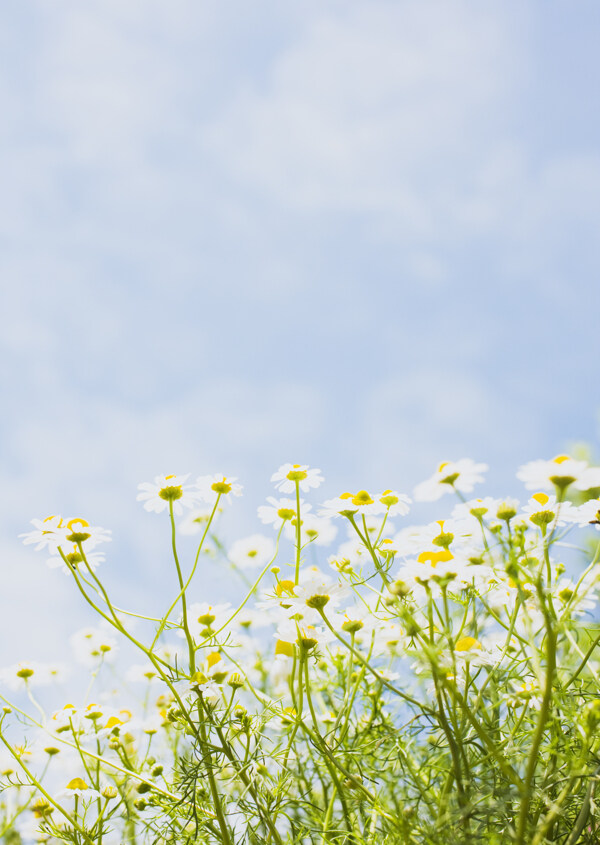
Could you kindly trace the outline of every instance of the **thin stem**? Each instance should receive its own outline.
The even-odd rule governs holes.
[[[187,610],[187,598],[176,546],[176,528],[173,509],[173,501],[169,499],[169,511],[171,526],[171,536],[172,550],[177,572],[180,589],[180,596],[182,607],[182,625],[187,643],[189,656],[189,671],[190,677],[195,673],[195,651],[194,642],[189,628]]]

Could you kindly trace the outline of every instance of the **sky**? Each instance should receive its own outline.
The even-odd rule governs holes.
[[[599,447],[600,115],[598,111],[600,8],[596,2],[425,0],[214,1],[22,0],[3,9],[0,31],[0,222],[1,396],[0,614],[9,636],[0,638],[0,660],[52,657],[76,628],[92,621],[67,580],[17,539],[31,518],[57,513],[80,516],[115,532],[105,570],[108,584],[138,607],[153,605],[170,583],[166,525],[135,502],[136,485],[158,474],[223,472],[239,477],[246,489],[225,527],[231,540],[258,530],[254,509],[271,493],[270,474],[286,460],[322,467],[325,498],[346,489],[393,487],[407,493],[442,461],[469,456],[490,464],[488,493],[520,494],[514,470],[526,460],[552,456],[583,440]],[[225,597],[228,580],[215,568],[201,574],[196,599]]]

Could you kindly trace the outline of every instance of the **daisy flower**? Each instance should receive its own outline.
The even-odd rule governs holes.
[[[386,507],[388,516],[405,515],[409,512],[412,501],[407,495],[391,490],[386,490],[378,497],[380,503]]]
[[[331,607],[335,606],[348,594],[349,590],[345,585],[333,583],[321,573],[317,573],[293,588],[293,594],[289,599],[290,612],[292,616],[296,609],[312,608],[318,611],[331,603]]]
[[[337,534],[337,528],[329,519],[316,516],[312,514],[302,514],[301,523],[301,546],[311,541],[320,546],[325,546],[330,544],[335,538]],[[296,525],[297,521],[295,518],[285,524],[285,536],[292,541],[296,541]]]
[[[553,495],[549,495],[543,492],[538,492],[532,496],[528,503],[522,509],[522,515],[538,526],[553,524],[560,526],[572,524],[584,527],[593,519],[594,509],[594,502],[596,512],[600,504],[597,499],[578,507],[569,502],[561,502]],[[592,507],[588,507],[591,503]]]
[[[194,639],[203,639],[211,635],[213,631],[220,629],[228,620],[231,615],[232,607],[230,603],[224,603],[213,606],[206,602],[191,604],[188,609],[188,619],[191,633]],[[178,631],[179,636],[184,636],[183,631]]]
[[[88,522],[81,518],[73,518],[65,521],[59,516],[50,516],[43,520],[34,519],[30,521],[34,526],[34,530],[25,534],[19,535],[23,540],[24,544],[36,544],[35,549],[36,551],[46,548],[53,554],[58,554],[59,547],[69,543],[76,544],[86,544],[86,550],[92,548],[102,542],[107,542],[111,540],[111,531],[97,526],[90,526]]]
[[[517,478],[522,481],[527,489],[550,490],[557,488],[563,491],[572,484],[579,489],[588,489],[592,486],[586,478],[591,480],[587,462],[576,460],[566,455],[560,455],[551,460],[535,460],[520,467],[517,473]]]
[[[321,469],[312,469],[307,465],[301,465],[288,463],[281,466],[271,477],[271,481],[275,483],[277,489],[283,493],[291,493],[295,491],[297,482],[299,485],[299,489],[303,492],[307,492],[313,488],[318,488],[324,480],[320,473]]]
[[[483,463],[477,463],[470,459],[462,459],[457,461],[442,463],[434,474],[428,479],[417,485],[414,491],[416,501],[435,501],[445,494],[450,492],[454,489],[463,493],[471,492],[475,484],[484,481],[482,473],[488,470],[488,466]]]
[[[58,797],[68,798],[69,797],[77,797],[88,800],[98,799],[101,798],[100,792],[90,787],[84,779],[79,777],[76,777],[69,781],[64,788],[58,795]]]
[[[80,630],[71,636],[70,643],[75,655],[76,660],[83,665],[96,666],[99,660],[110,661],[114,659],[118,650],[118,644],[115,638],[99,627],[88,627]]]
[[[485,497],[458,503],[454,507],[451,514],[453,519],[467,519],[473,516],[477,521],[482,518],[488,518],[497,512],[498,507],[501,503],[500,499],[489,497]]]
[[[64,538],[63,530],[64,526],[63,519],[59,516],[53,515],[42,519],[32,519],[30,523],[34,526],[34,530],[19,535],[25,545],[35,544],[35,551],[39,551],[45,548],[49,549],[51,553],[55,553]]]
[[[324,502],[320,511],[320,515],[328,517],[344,516],[348,518],[353,516],[358,513],[371,516],[384,514],[387,509],[387,505],[383,503],[382,499],[377,497],[373,498],[366,490],[361,490],[354,494],[346,492],[335,498]]]
[[[106,542],[111,541],[111,531],[98,526],[90,526],[86,520],[81,518],[74,518],[68,520],[62,530],[64,533],[64,538],[68,543],[81,544],[86,544],[86,555],[88,549],[92,548],[102,542]]]
[[[296,643],[306,651],[310,651],[320,644],[325,645],[333,641],[335,638],[328,628],[320,625],[300,624],[293,620],[290,620],[280,625],[274,635],[275,639],[280,643],[285,643],[289,644]],[[278,653],[286,653],[281,651]]]
[[[203,501],[214,505],[217,496],[221,495],[221,501],[225,500],[229,503],[231,495],[238,497],[242,495],[243,486],[237,482],[237,478],[233,477],[228,477],[222,474],[215,474],[197,477],[196,488],[199,498]]]
[[[207,504],[206,506],[196,507],[187,514],[180,524],[179,528],[182,534],[191,535],[202,533],[204,531],[213,511],[214,503],[212,506]],[[222,508],[218,507],[216,513],[222,513]]]
[[[10,689],[15,691],[23,688],[24,683],[30,686],[41,686],[46,685],[63,680],[67,673],[66,667],[60,664],[47,664],[45,663],[24,661],[5,668],[0,670],[0,684],[6,684]]]
[[[79,569],[82,563],[84,569],[87,567],[83,563],[84,558],[81,554],[77,545],[72,545],[72,551],[62,550],[67,562],[66,564],[62,556],[57,552],[46,561],[49,568],[60,568],[65,574],[69,574],[74,569]],[[105,556],[101,553],[90,551],[85,551],[85,558],[89,567],[94,571],[105,560]]]
[[[568,512],[568,520],[573,522],[581,527],[590,524],[594,525],[596,528],[600,528],[600,499],[596,498],[588,501],[578,506],[571,505]]]
[[[278,529],[281,523],[293,519],[296,515],[297,502],[294,500],[286,498],[277,499],[274,497],[267,497],[268,505],[259,506],[257,513],[259,518],[263,524],[271,524]],[[310,512],[312,506],[305,503],[303,499],[300,499],[300,508],[302,516]]]
[[[241,569],[262,568],[272,559],[275,551],[275,546],[272,539],[259,534],[255,534],[243,539],[236,541],[231,547],[229,551],[228,556],[231,562]]]
[[[137,501],[144,501],[144,508],[148,511],[158,513],[169,508],[171,502],[175,515],[182,515],[184,507],[192,507],[196,504],[198,494],[194,487],[185,483],[189,477],[189,473],[185,475],[176,475],[156,476],[153,482],[144,482],[138,485]]]

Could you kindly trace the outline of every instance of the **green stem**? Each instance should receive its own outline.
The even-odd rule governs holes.
[[[530,805],[533,788],[533,780],[538,762],[539,751],[550,712],[554,677],[556,669],[556,634],[553,628],[549,612],[545,605],[541,591],[541,584],[538,584],[538,593],[542,606],[547,629],[546,646],[546,673],[543,696],[537,723],[528,759],[526,771],[522,789],[521,806],[517,827],[516,842],[520,845],[525,845],[526,838],[527,823],[530,811]]]
[[[180,596],[182,607],[182,625],[187,643],[189,656],[189,671],[190,677],[195,673],[195,649],[193,639],[189,628],[187,610],[187,603],[186,592],[176,546],[176,528],[173,509],[173,501],[169,499],[169,511],[171,526],[171,536],[172,550],[177,572],[180,589],[179,598]]]
[[[5,738],[0,730],[0,739],[23,770],[31,782],[46,799],[51,805],[55,807],[72,826],[76,830],[83,836],[85,841],[91,845],[95,844],[82,827],[76,821],[60,804],[56,802],[44,788],[37,778],[31,772],[26,765]]]
[[[151,646],[153,648],[164,629],[166,625],[171,613],[181,598],[183,599],[196,571],[201,551],[215,514],[222,494],[219,493],[203,534],[200,541],[189,577],[184,585],[180,584],[181,590],[170,606],[163,618]],[[172,511],[172,502],[170,506]]]
[[[227,845],[232,845],[232,841],[230,835],[223,811],[221,800],[217,787],[212,765],[212,761],[208,743],[204,718],[204,713],[205,712],[201,712],[199,720],[199,729],[202,742],[205,752],[203,756],[206,765],[206,769],[213,802],[223,841]],[[201,709],[203,711],[205,706],[201,692],[199,695],[199,701]]]
[[[301,554],[301,523],[300,500],[300,492],[299,481],[295,480],[296,504],[296,551],[295,574],[295,585],[299,583],[300,564]]]

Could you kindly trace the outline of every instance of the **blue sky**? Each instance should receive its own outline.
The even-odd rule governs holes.
[[[4,10],[0,39],[0,198],[3,409],[1,427],[3,619],[31,621],[18,657],[49,656],[70,630],[89,619],[63,579],[14,539],[32,517],[57,512],[80,515],[116,531],[109,580],[151,602],[164,572],[158,522],[135,503],[135,485],[161,472],[225,472],[239,476],[248,490],[230,527],[232,538],[254,530],[253,510],[270,491],[269,475],[287,459],[322,467],[328,496],[347,488],[391,486],[408,491],[442,460],[467,456],[490,463],[490,491],[519,493],[513,470],[524,460],[554,455],[576,440],[598,441],[600,154],[598,109],[600,9],[596,3],[338,0],[300,3],[119,0],[21,2]],[[216,599],[224,584],[214,570],[203,584]]]

